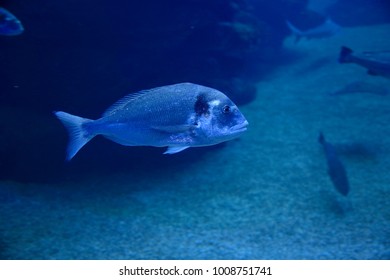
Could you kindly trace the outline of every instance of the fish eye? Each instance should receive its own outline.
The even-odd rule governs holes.
[[[227,114],[231,112],[231,107],[229,105],[225,105],[224,107],[223,105],[222,112],[225,114]]]

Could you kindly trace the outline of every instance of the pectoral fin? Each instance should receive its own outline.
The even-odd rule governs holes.
[[[190,147],[188,146],[169,146],[166,152],[163,153],[166,154],[174,154],[182,151]]]

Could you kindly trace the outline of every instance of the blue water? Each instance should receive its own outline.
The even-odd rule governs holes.
[[[390,51],[390,5],[384,0],[295,1],[223,0],[115,1],[57,1],[40,0],[36,1],[1,1],[0,5],[13,13],[23,24],[25,31],[16,37],[0,36],[0,259],[390,259],[390,188],[389,95],[377,94],[390,90],[390,79],[368,75],[365,69],[356,65],[336,63],[340,47],[345,44],[357,51]],[[65,129],[51,112],[61,110],[94,119],[98,118],[107,107],[127,93],[180,82],[194,82],[221,90],[237,104],[250,123],[248,131],[241,138],[215,146],[190,149],[175,155],[162,155],[165,149],[149,147],[125,147],[98,137],[86,145],[71,162],[65,162],[65,152],[68,139]],[[320,130],[336,148],[349,176],[350,191],[346,197],[337,192],[328,176],[324,154],[317,140]],[[289,20],[304,30],[319,24],[328,16],[343,28],[333,37],[295,43],[284,21]],[[331,95],[349,84],[364,81],[365,92]],[[309,1],[312,7],[327,7],[322,11],[306,10]]]

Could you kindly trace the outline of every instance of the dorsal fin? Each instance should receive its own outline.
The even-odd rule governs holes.
[[[129,94],[120,99],[111,106],[104,112],[103,117],[110,116],[130,103],[141,98],[146,94],[152,93],[155,92],[164,92],[164,93],[168,91],[182,91],[182,87],[186,88],[190,86],[190,87],[197,86],[197,85],[189,83],[181,83],[179,84],[175,84],[167,86],[162,86],[150,89],[144,90],[134,93]]]
[[[103,113],[103,117],[107,117],[107,116],[111,115],[117,111],[121,109],[128,104],[133,101],[138,99],[147,93],[152,91],[154,90],[144,90],[138,92],[129,94],[120,99],[112,105]]]

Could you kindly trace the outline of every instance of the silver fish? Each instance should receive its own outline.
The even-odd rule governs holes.
[[[128,95],[118,101],[107,110],[100,119],[94,120],[83,118],[59,111],[54,113],[69,131],[70,139],[67,151],[67,160],[71,160],[82,147],[95,136],[101,135],[117,143],[127,146],[141,146],[168,147],[166,154],[174,154],[191,147],[209,146],[233,139],[242,134],[247,128],[248,122],[233,102],[223,93],[215,89],[191,83],[181,83],[151,89]]]
[[[290,22],[286,21],[287,26],[296,37],[295,41],[296,43],[302,38],[311,39],[320,38],[324,38],[333,36],[338,33],[341,29],[341,26],[340,26],[334,22],[329,18],[327,18],[322,24],[313,28],[305,30],[301,30],[299,29]]]
[[[379,75],[390,79],[390,51],[365,52],[359,53],[354,53],[353,50],[347,47],[343,46],[340,51],[339,60],[340,63],[354,63],[363,67],[367,69],[368,74],[373,75]]]
[[[11,13],[7,10],[3,8],[0,7],[0,35],[13,36],[21,34],[24,30],[24,29],[20,21]]]

